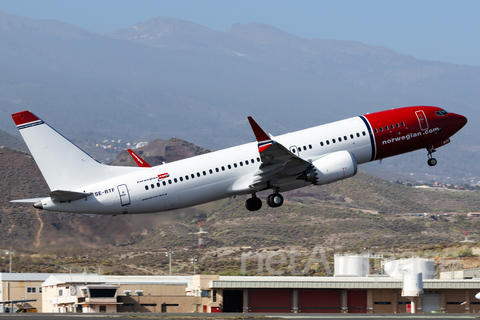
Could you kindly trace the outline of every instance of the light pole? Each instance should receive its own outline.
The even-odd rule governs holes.
[[[171,276],[171,259],[172,255],[175,256],[174,252],[172,251],[168,252],[165,252],[165,255],[169,257],[169,276]]]
[[[193,264],[194,268],[194,275],[196,275],[196,262],[198,261],[197,258],[192,258],[190,259],[192,264]]]
[[[10,256],[9,259],[10,257],[9,268],[9,272],[12,273],[12,255],[15,254],[15,250],[12,250],[12,248],[10,248],[10,251],[6,250],[5,253]]]

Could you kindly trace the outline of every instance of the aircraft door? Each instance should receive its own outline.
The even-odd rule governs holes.
[[[123,206],[130,205],[131,202],[127,186],[124,184],[117,186],[119,192],[121,205]]]
[[[294,155],[299,156],[299,148],[296,146],[290,146],[289,151],[290,149],[290,153],[291,151]]]
[[[423,110],[420,110],[415,112],[416,115],[420,125],[420,129],[423,131],[424,130],[428,130],[429,126],[428,125],[427,119]]]

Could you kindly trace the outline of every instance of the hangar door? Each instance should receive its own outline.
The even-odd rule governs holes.
[[[243,290],[223,290],[223,312],[235,312],[242,313],[243,311]]]
[[[299,311],[302,313],[341,313],[341,290],[299,290]]]
[[[249,306],[250,312],[275,313],[290,313],[292,310],[292,290],[288,289],[249,289]]]
[[[441,310],[441,305],[440,292],[438,291],[425,291],[425,293],[422,299],[422,312],[426,313],[430,313],[433,311],[437,311]]]
[[[366,313],[367,311],[367,294],[366,290],[348,290],[347,293],[347,299],[348,313]]]

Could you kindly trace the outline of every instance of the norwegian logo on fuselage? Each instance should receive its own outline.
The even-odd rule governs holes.
[[[163,174],[159,174],[158,177],[159,180],[164,179],[169,177],[169,174],[167,173],[161,173]]]

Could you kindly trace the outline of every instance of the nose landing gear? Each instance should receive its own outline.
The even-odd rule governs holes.
[[[434,158],[432,156],[433,153],[437,151],[431,147],[427,147],[429,148],[426,148],[428,152],[428,157],[427,164],[430,166],[435,166],[437,164],[437,160]]]

